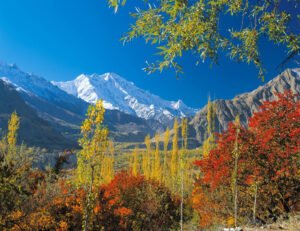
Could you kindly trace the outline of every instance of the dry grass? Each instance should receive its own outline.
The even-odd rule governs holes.
[[[278,230],[278,231],[282,230],[289,231],[300,231],[300,215],[296,215],[298,216],[291,217],[289,220],[281,221],[276,223],[263,226],[259,227],[255,227],[249,228],[250,227],[244,228],[243,229],[243,230],[248,231],[269,231],[273,231]]]

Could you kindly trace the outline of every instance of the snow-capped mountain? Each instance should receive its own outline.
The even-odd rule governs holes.
[[[80,74],[75,80],[66,82],[52,82],[52,83],[68,93],[77,97],[89,103],[95,103],[98,99],[102,99],[104,102],[104,106],[108,109],[115,109],[146,119],[154,119],[164,123],[169,122],[175,118],[173,117],[190,117],[196,114],[197,110],[187,106],[180,100],[176,101],[168,101],[137,87],[131,82],[129,82],[115,73],[107,73],[102,75],[94,74],[90,75]]]
[[[65,144],[70,143],[68,140],[73,142],[76,147],[77,140],[80,134],[80,126],[85,117],[85,114],[89,104],[83,100],[67,93],[42,77],[36,75],[31,73],[25,72],[15,65],[11,65],[0,62],[0,83],[4,83],[12,89],[15,94],[21,99],[17,102],[23,101],[23,105],[27,105],[29,108],[33,109],[31,114],[35,114],[41,119],[49,124],[57,133],[68,139]],[[155,132],[165,128],[164,126],[157,121],[151,120],[147,120],[116,110],[106,110],[104,123],[109,128],[111,138],[118,142],[137,142],[142,141],[147,134],[153,135]],[[0,102],[7,102],[6,106],[0,107],[0,113],[6,113],[8,105],[13,111],[16,110],[18,114],[23,111],[20,108],[21,103],[13,103],[6,94],[0,94]],[[56,137],[38,143],[43,146],[51,145]],[[23,117],[20,122],[29,120],[27,114],[23,114]],[[34,132],[31,130],[38,126],[26,126],[31,128],[26,133]],[[38,121],[35,119],[30,122],[38,124]],[[0,119],[0,128],[4,126]],[[20,138],[27,141],[24,136]],[[62,141],[61,136],[56,136]],[[46,137],[40,136],[40,140]],[[49,132],[50,127],[46,127]],[[45,130],[41,126],[40,130]],[[59,141],[55,143],[59,146]],[[67,148],[75,147],[71,145]],[[22,118],[22,113],[19,114]],[[30,119],[34,117],[32,115]]]
[[[15,87],[19,92],[24,93],[31,97],[37,97],[40,99],[46,100],[56,104],[60,105],[69,110],[78,112],[79,111],[84,115],[86,108],[85,103],[75,97],[71,96],[52,84],[50,82],[43,78],[34,74],[25,72],[20,69],[14,64],[10,64],[0,63],[0,78],[5,82],[9,83]]]

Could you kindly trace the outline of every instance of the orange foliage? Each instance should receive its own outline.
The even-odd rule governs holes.
[[[270,102],[264,102],[259,112],[255,113],[249,121],[249,129],[241,127],[239,129],[238,137],[236,137],[237,129],[234,124],[229,124],[227,131],[218,135],[217,144],[215,148],[209,152],[209,156],[194,163],[201,169],[200,177],[195,186],[193,197],[194,207],[198,211],[200,218],[200,226],[209,226],[213,223],[223,223],[232,216],[232,180],[234,165],[234,149],[237,142],[239,155],[238,162],[237,183],[239,190],[239,196],[243,198],[239,203],[239,213],[240,217],[246,219],[252,217],[253,199],[254,195],[251,186],[256,185],[259,197],[257,207],[257,217],[261,220],[265,220],[271,217],[276,217],[284,213],[291,212],[295,206],[300,200],[299,190],[300,180],[300,161],[299,157],[300,151],[300,102],[296,95],[293,95],[290,91],[283,94],[277,94],[277,100]],[[227,213],[221,214],[227,209]]]

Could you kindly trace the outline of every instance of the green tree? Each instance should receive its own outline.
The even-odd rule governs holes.
[[[150,0],[141,2],[135,6],[136,12],[131,15],[135,20],[126,36],[122,39],[127,42],[140,37],[144,38],[146,42],[156,45],[162,58],[156,62],[150,64],[144,69],[148,72],[151,73],[157,70],[161,71],[166,68],[175,68],[176,72],[181,72],[181,68],[177,61],[187,51],[194,53],[197,60],[196,63],[203,62],[207,60],[213,63],[218,63],[220,55],[224,53],[234,60],[240,62],[253,63],[259,70],[259,74],[263,77],[264,70],[263,68],[259,43],[261,38],[266,39],[273,44],[282,46],[286,52],[282,65],[294,58],[298,59],[300,51],[300,39],[299,30],[296,29],[300,19],[298,8],[299,0],[294,0],[282,1],[276,0],[260,1],[238,0]],[[109,4],[117,10],[119,6],[125,4],[126,0],[108,0]],[[224,23],[224,17],[229,19],[225,21],[230,23]]]

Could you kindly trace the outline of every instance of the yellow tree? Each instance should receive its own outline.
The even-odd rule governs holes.
[[[110,177],[110,181],[109,179],[110,182],[114,177],[115,171],[114,172],[115,166],[114,168],[115,160],[115,150],[113,141],[109,141],[108,146],[109,153],[110,159],[110,165],[109,165],[110,167],[108,173]]]
[[[172,185],[173,190],[175,186],[175,182],[177,177],[177,169],[178,149],[178,122],[177,118],[175,118],[174,123],[173,131],[174,133],[172,145],[172,149],[171,164],[170,169],[171,173]]]
[[[139,170],[139,165],[138,154],[138,150],[136,146],[134,150],[133,151],[133,155],[132,153],[133,158],[131,170],[132,170],[132,174],[136,176],[137,174],[138,176]]]
[[[210,151],[214,148],[215,140],[214,132],[215,130],[215,121],[216,109],[216,105],[210,101],[210,97],[208,100],[207,109],[207,137],[203,144],[203,156],[206,157],[207,157]]]
[[[188,139],[188,119],[186,118],[185,117],[182,121],[182,125],[181,123],[182,129],[182,142],[183,150],[186,150],[187,149]]]
[[[168,160],[169,162],[168,155],[168,149],[170,136],[170,132],[169,128],[167,128],[164,135],[164,156],[163,173],[164,180],[165,182],[168,177],[167,175],[168,171]]]
[[[158,133],[156,133],[155,138],[155,150],[154,161],[153,178],[159,181],[161,181],[161,169],[160,158],[160,154],[159,147],[160,137]]]
[[[103,181],[104,183],[108,183],[113,179],[114,175],[114,143],[111,141],[109,141],[108,144],[108,149],[106,155],[104,156],[103,163],[101,166],[101,176],[103,177]]]
[[[148,135],[145,137],[146,153],[144,158],[143,167],[143,172],[146,177],[149,178],[151,177],[151,142],[150,135]]]
[[[8,125],[7,143],[8,147],[7,159],[11,159],[15,158],[16,150],[17,136],[17,132],[19,128],[20,124],[20,119],[17,114],[16,112],[13,112],[9,120]]]
[[[237,227],[238,211],[238,186],[237,182],[238,176],[238,163],[240,154],[239,153],[239,148],[238,139],[240,131],[240,119],[238,115],[235,119],[235,126],[237,127],[235,137],[234,149],[232,155],[233,153],[234,163],[234,168],[232,176],[232,185],[234,204],[234,219],[235,227]]]
[[[186,149],[187,151],[187,147],[188,133],[187,135],[188,129],[188,121],[185,117],[182,121],[181,127],[182,143],[182,148],[180,158],[180,171],[181,189],[181,200],[180,215],[181,219],[180,220],[180,225],[182,231],[183,229],[183,212],[184,194],[184,164],[185,166],[184,160],[184,156]]]
[[[101,174],[101,166],[103,163],[104,155],[107,150],[108,144],[108,129],[103,126],[104,116],[105,110],[103,106],[102,100],[97,101],[95,105],[90,105],[87,112],[87,117],[84,121],[81,127],[81,132],[82,138],[79,139],[79,143],[82,149],[77,156],[78,161],[77,172],[77,184],[84,187],[88,190],[88,194],[87,201],[85,209],[85,214],[83,222],[83,229],[87,230],[89,225],[90,217],[92,206],[92,190],[94,186],[100,185],[103,181],[103,177]]]

